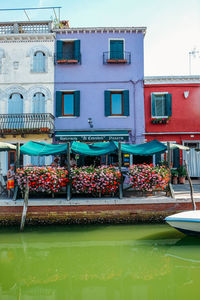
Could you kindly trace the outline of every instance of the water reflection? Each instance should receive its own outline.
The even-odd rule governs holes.
[[[88,299],[106,299],[110,300],[115,299],[185,299],[198,291],[198,278],[200,274],[200,250],[199,252],[200,240],[193,238],[187,238],[166,226],[150,225],[152,226],[132,226],[76,227],[72,227],[37,229],[31,229],[22,235],[16,232],[0,232],[0,299],[40,299]]]

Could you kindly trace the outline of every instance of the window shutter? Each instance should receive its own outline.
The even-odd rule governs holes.
[[[74,94],[74,116],[75,116],[79,117],[80,115],[80,91],[75,91]]]
[[[56,55],[57,60],[62,60],[63,58],[63,41],[59,40],[57,40],[57,57]]]
[[[162,154],[158,153],[156,154],[155,155],[155,165],[158,165],[161,161],[161,155]]]
[[[56,91],[56,117],[58,117],[62,116],[62,92],[58,91]]]
[[[79,63],[80,61],[80,40],[75,40],[74,43],[74,59],[78,60]]]
[[[179,149],[174,149],[173,152],[173,168],[178,168],[180,165],[180,153]]]
[[[105,116],[110,116],[111,114],[111,92],[109,91],[104,91],[104,95],[105,109]]]
[[[111,40],[110,43],[110,58],[113,59],[123,59],[124,57],[124,52],[123,54],[124,49],[124,45],[123,40]]]
[[[123,115],[125,116],[129,116],[129,90],[125,90],[124,92],[123,90]]]
[[[151,114],[153,118],[155,115],[155,96],[152,92],[151,97]]]
[[[172,94],[166,94],[166,114],[167,116],[171,116],[172,114]]]

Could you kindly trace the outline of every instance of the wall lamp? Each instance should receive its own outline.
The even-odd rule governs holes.
[[[88,123],[91,129],[92,127],[93,129],[93,123],[92,118],[88,118]]]

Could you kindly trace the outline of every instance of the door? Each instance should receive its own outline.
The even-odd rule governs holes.
[[[184,145],[190,148],[190,151],[183,151],[183,162],[186,161],[188,166],[189,175],[192,177],[200,177],[200,151],[198,151],[200,148],[200,142],[198,141],[193,141],[191,142],[184,142]]]
[[[45,113],[45,95],[43,93],[37,92],[39,93],[35,93],[33,97],[32,108],[32,113]]]

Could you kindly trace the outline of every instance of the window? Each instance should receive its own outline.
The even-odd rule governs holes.
[[[111,115],[114,116],[114,115],[118,116],[123,115],[123,93],[121,92],[111,92]]]
[[[12,93],[14,94],[11,94],[8,100],[8,114],[19,114],[23,113],[23,96],[21,94],[17,93]]]
[[[124,59],[124,40],[110,40],[110,59]]]
[[[73,92],[71,93],[63,93],[62,98],[62,115],[65,116],[74,116],[74,94]]]
[[[69,63],[67,64],[74,63],[80,63],[80,40],[66,41],[58,40],[57,43],[57,63]]]
[[[44,53],[42,51],[39,51],[35,52],[35,53],[33,57],[33,72],[45,72],[45,58],[46,58]]]
[[[76,117],[80,116],[80,91],[72,91],[74,92],[68,91],[64,92],[58,91],[56,93],[56,117],[72,117],[76,116]]]
[[[129,91],[127,90],[123,90],[125,91],[106,91],[104,92],[105,108],[105,116],[129,116]]]
[[[32,113],[45,113],[45,95],[43,93],[37,92],[39,93],[35,93],[33,97],[32,106]]]
[[[171,94],[167,93],[162,93],[158,94],[152,93],[151,98],[151,111],[152,117],[168,117],[172,115],[172,110],[171,105],[172,107],[171,100]]]

